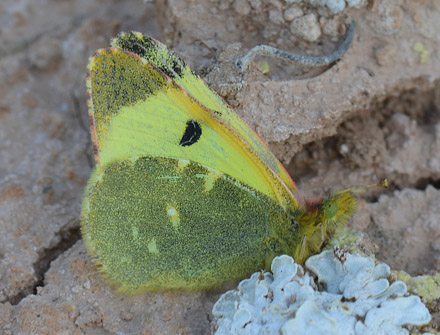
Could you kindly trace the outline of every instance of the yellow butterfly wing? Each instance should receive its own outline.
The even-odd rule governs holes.
[[[274,256],[293,252],[297,241],[291,218],[285,210],[269,197],[243,183],[219,171],[190,161],[165,157],[141,156],[119,161],[94,171],[88,184],[83,205],[82,233],[87,246],[100,270],[118,291],[133,294],[144,291],[173,289],[200,290],[218,286],[227,281],[242,278],[259,269],[269,267]],[[210,181],[210,176],[216,176],[215,184]],[[211,185],[207,191],[206,184]]]
[[[150,62],[173,80],[201,104],[212,111],[216,111],[217,114],[228,127],[237,133],[244,140],[260,159],[263,164],[271,168],[280,178],[287,187],[293,192],[297,191],[295,184],[283,166],[269,149],[264,141],[225,103],[221,97],[220,97],[205,84],[203,80],[194,73],[184,61],[160,42],[139,32],[133,32],[129,33],[121,33],[118,37],[113,39],[111,45],[114,47],[134,52]]]
[[[291,254],[301,261],[307,256],[319,250],[326,232],[343,223],[351,216],[355,206],[351,190],[341,192],[321,201],[300,207],[293,195],[296,187],[282,166],[270,152],[262,140],[214,93],[179,59],[158,42],[135,33],[113,40],[113,48],[99,50],[90,60],[87,81],[91,133],[97,165],[90,178],[83,201],[81,229],[85,242],[101,271],[123,292],[132,293],[151,290],[210,288],[244,276],[262,267],[267,267],[275,255]],[[124,47],[118,43],[129,40],[132,35],[136,43]]]
[[[216,113],[206,108],[144,58],[134,53],[115,48],[99,50],[91,59],[87,84],[89,93],[89,110],[91,122],[91,130],[98,170],[114,162],[140,156],[167,157],[192,161],[214,169],[231,176],[269,196],[287,210],[292,211],[297,207],[296,201],[286,185],[274,171],[266,165],[235,129],[230,129]],[[213,175],[212,184],[217,178]]]

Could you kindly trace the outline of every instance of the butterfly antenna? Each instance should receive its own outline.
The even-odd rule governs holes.
[[[345,193],[343,192],[361,193],[366,192],[367,189],[374,187],[381,187],[388,188],[389,186],[389,182],[387,178],[385,178],[376,183],[354,187],[346,189],[342,191],[336,193],[336,194]]]

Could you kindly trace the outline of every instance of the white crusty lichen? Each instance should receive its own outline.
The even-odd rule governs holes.
[[[405,284],[401,281],[389,282],[390,268],[385,264],[376,264],[372,258],[351,254],[336,248],[311,257],[306,262],[306,270],[300,265],[296,264],[290,256],[284,255],[274,258],[271,268],[272,273],[255,273],[248,279],[243,280],[239,285],[237,290],[231,290],[222,295],[213,308],[214,322],[213,330],[215,335],[250,334],[279,334],[286,335],[303,334],[374,335],[391,334],[409,334],[408,330],[405,326],[421,326],[429,323],[431,317],[428,310],[418,296],[409,295]]]

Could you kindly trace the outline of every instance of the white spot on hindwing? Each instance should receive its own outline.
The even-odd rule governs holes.
[[[172,208],[169,208],[167,212],[168,214],[168,215],[172,217],[173,216],[177,213],[176,209],[174,207],[170,207]]]
[[[168,204],[166,210],[167,210],[167,214],[174,229],[178,229],[180,225],[180,220],[179,213],[175,206],[171,205],[173,204]]]

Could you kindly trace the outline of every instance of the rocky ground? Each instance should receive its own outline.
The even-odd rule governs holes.
[[[153,2],[108,0],[5,0],[0,3],[0,232],[0,334],[210,334],[211,307],[221,292],[146,294],[129,298],[115,294],[92,265],[80,235],[79,222],[82,193],[94,163],[88,129],[85,78],[88,57],[97,49],[107,46],[110,38],[120,31],[136,30],[160,39],[178,53],[253,126],[287,168],[303,195],[326,194],[331,191],[373,182],[387,176],[391,185],[389,190],[374,190],[361,197],[357,214],[350,225],[361,238],[361,248],[398,271],[404,270],[413,276],[440,273],[440,36],[440,3],[426,0],[407,0],[359,1],[357,6],[347,8],[327,6],[312,7],[308,1],[245,0],[227,1],[158,1]],[[232,61],[255,45],[263,43],[303,54],[320,55],[333,51],[351,20],[356,22],[355,37],[346,55],[333,66],[312,70],[265,58],[257,59],[245,73],[238,73]],[[439,330],[440,316],[434,313],[431,328]],[[438,299],[431,302],[432,312],[438,310]]]

